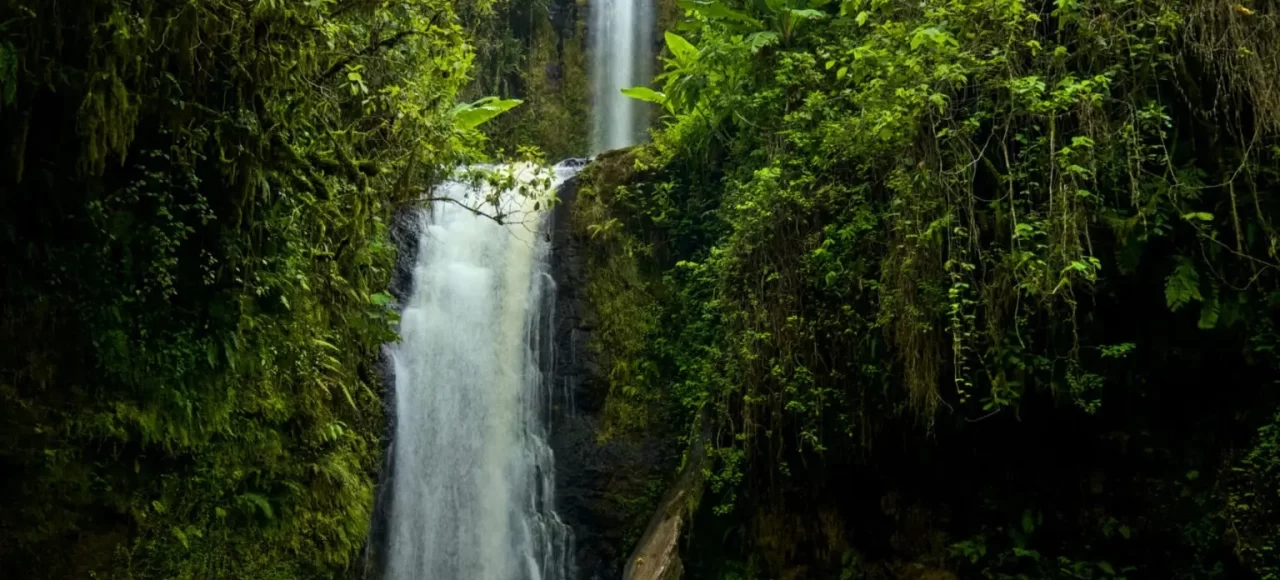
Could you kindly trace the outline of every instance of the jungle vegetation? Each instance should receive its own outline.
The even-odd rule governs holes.
[[[602,439],[655,432],[707,451],[682,548],[687,578],[890,579],[1280,578],[1280,544],[1280,253],[1280,2],[1269,0],[684,0],[662,3],[664,73],[627,94],[655,104],[653,143],[603,155],[582,174],[572,218],[588,244],[589,295],[600,320],[593,347],[606,356],[610,390]],[[586,100],[579,4],[483,0],[8,0],[0,6],[0,553],[5,572],[20,578],[359,578],[385,431],[378,349],[396,336],[387,288],[396,255],[387,231],[394,214],[462,165],[502,155],[564,157],[586,153]]]
[[[480,160],[486,145],[476,126],[518,102],[488,99],[458,104],[474,54],[460,16],[492,9],[487,2],[344,0],[9,0],[0,11],[0,278],[0,557],[6,578],[335,578],[354,572],[368,530],[385,429],[378,351],[395,337],[386,291],[396,252],[386,232],[394,210],[416,200],[456,166]]]
[[[692,519],[683,554],[693,578],[1280,578],[1280,421],[1276,348],[1280,284],[1276,224],[1280,200],[1280,2],[1207,0],[681,0],[682,18],[665,34],[664,71],[652,85],[624,91],[664,110],[649,146],[604,156],[587,170],[574,212],[581,232],[593,240],[589,279],[602,324],[595,347],[610,357],[609,436],[671,427],[692,446],[706,446],[716,464],[702,473],[703,494],[686,507]],[[701,437],[704,413],[713,435]]]
[[[515,155],[522,146],[536,145],[550,161],[586,157],[589,151],[590,109],[585,12],[588,8],[582,0],[554,0],[543,2],[500,0],[482,9],[462,14],[462,23],[471,34],[476,52],[471,83],[461,91],[464,97],[474,99],[495,95],[522,99],[523,105],[481,127],[493,148]]]

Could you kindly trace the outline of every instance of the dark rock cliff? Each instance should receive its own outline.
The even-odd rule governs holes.
[[[383,438],[380,442],[380,452],[384,460],[375,489],[375,501],[370,531],[358,563],[349,573],[347,578],[369,580],[381,578],[383,574],[381,563],[385,561],[387,545],[387,525],[392,504],[392,489],[389,483],[396,467],[392,461],[396,415],[395,411],[395,376],[391,361],[383,350],[382,371],[386,424]],[[396,311],[400,311],[412,295],[414,271],[418,256],[421,230],[421,224],[417,207],[407,206],[394,213],[389,230],[391,239],[398,249],[397,261],[389,282],[388,290],[394,298]]]
[[[556,459],[557,511],[575,534],[574,556],[576,564],[575,580],[614,580],[622,577],[623,566],[648,516],[646,498],[660,493],[670,455],[657,438],[621,438],[601,441],[599,435],[608,386],[606,361],[588,345],[598,324],[586,294],[587,276],[585,249],[591,238],[572,226],[571,213],[578,189],[577,179],[566,182],[558,193],[561,200],[552,217],[552,253],[549,266],[557,285],[554,316],[553,387],[557,394],[550,440]]]

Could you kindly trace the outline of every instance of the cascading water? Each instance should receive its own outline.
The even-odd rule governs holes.
[[[384,569],[387,580],[561,580],[571,575],[571,533],[554,512],[554,466],[547,440],[550,387],[539,364],[548,335],[549,318],[544,311],[555,286],[547,272],[548,244],[537,197],[502,191],[497,198],[512,211],[502,225],[454,203],[439,202],[417,215],[419,243],[411,295],[403,306],[400,326],[401,342],[389,347],[395,375],[395,437],[392,450],[391,509],[388,518]],[[492,192],[451,183],[438,192],[438,196],[478,203]],[[557,166],[553,188],[577,170],[571,166]],[[529,168],[509,168],[526,188],[531,185]]]
[[[641,103],[622,94],[620,90],[635,86],[647,86],[652,79],[652,66],[651,62],[654,26],[652,0],[591,0],[590,47],[592,58],[593,123],[592,144],[593,154],[635,144],[643,128],[647,126],[645,119],[648,110]]]

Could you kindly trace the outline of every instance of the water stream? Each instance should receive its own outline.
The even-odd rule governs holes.
[[[504,191],[497,197],[510,214],[503,225],[452,203],[440,202],[417,214],[418,249],[411,295],[402,307],[399,343],[389,347],[395,375],[395,420],[385,571],[387,580],[563,580],[571,575],[572,536],[554,511],[554,462],[547,440],[551,380],[539,363],[550,340],[548,304],[555,287],[547,270],[549,243],[543,230],[545,200]],[[452,183],[436,193],[466,203],[490,192]],[[559,165],[553,184],[557,185],[577,170]],[[513,169],[527,185],[528,168]]]
[[[551,306],[555,286],[548,272],[545,200],[508,190],[495,196],[508,216],[502,224],[464,208],[495,193],[456,183],[443,186],[435,195],[462,203],[440,201],[413,216],[418,250],[412,274],[412,290],[401,306],[400,342],[388,348],[395,378],[394,428],[382,568],[386,580],[565,580],[574,576],[572,534],[554,511],[554,460],[547,444],[552,393],[550,371],[541,365],[551,341]],[[621,89],[648,83],[651,76],[652,0],[593,0],[591,26],[593,112],[592,153],[635,144],[646,124],[647,109],[621,94]],[[576,164],[556,167],[553,188],[576,172]],[[522,184],[531,186],[529,168],[510,167]]]
[[[591,19],[589,33],[593,106],[592,154],[635,144],[639,140],[647,123],[648,108],[642,103],[621,94],[622,89],[637,86],[648,86],[652,79],[652,52],[654,21],[654,11],[651,0],[590,0]]]

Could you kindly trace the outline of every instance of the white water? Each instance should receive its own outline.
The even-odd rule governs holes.
[[[550,340],[549,317],[543,318],[543,305],[555,289],[547,270],[548,237],[541,229],[545,217],[532,207],[537,200],[506,191],[500,197],[511,218],[505,226],[443,201],[418,215],[420,239],[411,295],[401,314],[401,342],[390,347],[395,373],[396,415],[386,569],[387,580],[563,580],[570,572],[571,533],[554,512],[554,464],[547,442],[549,385],[538,365],[543,340]],[[487,194],[453,183],[436,194],[462,200]],[[555,186],[576,170],[557,167]]]
[[[636,144],[647,124],[646,117],[649,109],[640,102],[622,95],[620,90],[635,86],[648,86],[652,79],[652,66],[654,11],[651,0],[589,0],[591,15],[589,34],[590,42],[593,110],[592,154]]]

